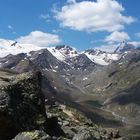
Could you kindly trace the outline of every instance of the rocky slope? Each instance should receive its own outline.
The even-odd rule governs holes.
[[[18,74],[12,71],[2,69],[4,70],[0,70],[0,128],[0,140],[11,140],[9,139],[17,140],[44,140],[48,139],[53,140],[72,140],[70,139],[77,140],[91,140],[95,139],[100,140],[111,139],[116,140],[121,138],[119,131],[111,129],[104,129],[96,125],[89,120],[81,113],[74,109],[65,106],[48,99],[45,100],[44,96],[41,89],[42,87],[42,76],[40,72],[33,72]]]
[[[13,69],[14,70],[21,73],[23,72],[32,70],[37,69],[42,69],[56,71],[61,71],[66,70],[71,67],[69,65],[65,63],[60,61],[53,56],[47,49],[41,49],[43,50],[33,51],[29,52],[28,54],[24,53],[19,54],[15,55],[10,54],[10,55],[7,56],[0,59],[0,67],[3,68]]]

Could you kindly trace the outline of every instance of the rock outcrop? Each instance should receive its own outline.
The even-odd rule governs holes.
[[[11,73],[9,73],[2,71],[0,73],[0,139],[9,139],[15,136],[18,132],[23,131],[28,131],[36,129],[45,129],[46,117],[47,119],[44,106],[44,99],[42,94],[41,93],[41,86],[40,84],[41,76],[40,72],[32,73],[27,73],[18,75],[14,75]]]
[[[27,132],[23,132],[18,134],[13,140],[52,140],[52,138],[47,134],[43,131],[35,130],[36,131]]]

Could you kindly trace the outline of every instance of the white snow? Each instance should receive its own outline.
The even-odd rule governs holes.
[[[59,50],[54,47],[49,47],[47,48],[58,60],[63,61],[67,58],[74,57],[78,55],[73,52],[76,50],[72,49],[74,50],[69,50],[69,53],[67,54],[66,55],[66,51],[68,51],[67,47],[66,49],[65,47]]]
[[[54,87],[54,89],[57,89],[57,87]]]
[[[12,69],[16,68],[14,67],[10,68]]]
[[[6,64],[10,61],[6,61],[5,64]]]
[[[97,54],[99,53],[92,55],[94,54],[85,53],[86,55],[89,59],[97,64],[102,65],[107,65],[111,62],[109,61],[113,61],[111,60],[115,61],[119,59],[119,55],[114,53],[105,53]]]
[[[88,79],[87,77],[84,77],[83,80],[84,81]]]
[[[42,70],[48,71],[50,71],[46,68]]]
[[[29,53],[30,51],[34,51],[42,49],[40,48],[42,47],[35,46],[37,45],[29,44],[24,44],[16,43],[16,44],[12,46],[13,43],[15,43],[15,41],[11,40],[0,39],[0,57],[4,57],[10,54],[17,55],[15,54],[24,53]]]
[[[57,71],[53,69],[52,71],[54,72],[58,72]]]
[[[58,69],[58,66],[53,67],[57,69]]]
[[[62,61],[66,60],[65,59],[64,53],[63,55],[59,50],[55,49],[55,47],[49,47],[47,48],[52,54],[53,55],[59,60]]]
[[[92,61],[100,65],[109,65],[107,64],[109,63],[105,62],[104,57],[103,55],[94,55],[86,53],[85,53],[88,58]]]

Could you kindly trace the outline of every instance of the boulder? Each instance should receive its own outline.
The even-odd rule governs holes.
[[[76,134],[73,138],[73,140],[96,140],[96,138],[93,133],[88,130],[84,129],[80,131],[79,130],[78,134]]]
[[[23,132],[18,134],[13,140],[52,140],[54,139],[49,136],[49,135],[42,131],[36,130],[35,131],[27,132]]]

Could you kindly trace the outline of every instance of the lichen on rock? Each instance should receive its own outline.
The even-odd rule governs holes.
[[[30,72],[30,73],[21,74],[8,77],[9,81],[3,81],[2,77],[1,79],[0,77],[0,136],[4,139],[9,139],[15,136],[18,132],[23,131],[29,131],[35,129],[41,129],[39,128],[45,129],[46,121],[47,118],[44,106],[44,98],[42,93],[41,95],[41,87],[40,83],[41,79],[41,75],[40,72],[33,72],[35,73]]]

